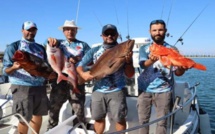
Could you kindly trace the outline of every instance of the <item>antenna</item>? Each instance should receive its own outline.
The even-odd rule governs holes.
[[[207,7],[209,4],[210,3],[208,3],[197,16],[194,20],[185,31],[176,42],[174,45],[174,46],[179,42],[183,41],[183,38],[182,37],[188,30],[198,18]],[[182,43],[183,45],[183,42]]]
[[[78,4],[76,16],[76,25],[78,22],[78,16],[80,4],[80,0],[78,0]]]

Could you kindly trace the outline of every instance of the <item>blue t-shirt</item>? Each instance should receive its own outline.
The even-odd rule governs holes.
[[[93,91],[99,91],[97,92],[107,93],[119,91],[123,89],[123,86],[124,88],[126,84],[125,81],[125,77],[126,77],[124,73],[124,66],[119,69],[119,70],[112,74],[107,76],[96,82],[94,86]],[[78,66],[80,66],[84,67],[88,65],[88,64],[92,62],[95,63],[104,52],[105,51],[104,44],[101,46],[99,46],[95,47],[88,51],[81,61]]]
[[[159,60],[157,61],[152,65],[148,67],[144,67],[142,63],[149,59],[148,57],[150,53],[149,48],[151,44],[149,44],[141,47],[139,51],[139,64],[142,69],[144,69],[144,70],[140,75],[138,78],[138,88],[140,91],[154,93],[160,93],[170,91],[172,88],[174,81],[173,73],[174,67],[170,67],[170,69],[164,67]],[[165,47],[177,49],[176,48],[166,43],[163,44]]]
[[[9,81],[11,84],[29,86],[40,86],[44,85],[44,83],[45,79],[43,77],[33,76],[23,69],[19,69],[15,71],[11,74],[9,75],[5,73],[5,69],[12,66],[14,62],[12,59],[13,55],[14,55],[15,51],[20,50],[28,52],[32,54],[45,60],[46,62],[46,54],[45,50],[43,46],[38,44],[35,42],[30,42],[22,38],[22,40],[18,41],[15,42],[7,46],[7,47],[4,53],[3,62],[3,73],[9,77]]]

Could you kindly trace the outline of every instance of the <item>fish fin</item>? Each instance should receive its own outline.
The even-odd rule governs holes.
[[[59,75],[58,73],[57,84],[58,84],[63,80],[68,80],[68,78],[62,74]]]
[[[194,64],[193,68],[200,70],[201,70],[205,71],[206,69],[206,67],[204,65],[197,63],[195,64]]]
[[[117,58],[114,60],[110,61],[108,67],[111,68],[117,63],[117,64],[123,60],[125,58],[123,57],[119,58],[121,57]]]
[[[80,90],[77,88],[73,88],[72,92],[77,94],[81,94]]]
[[[51,54],[51,58],[56,64],[57,62],[57,60],[54,54]]]

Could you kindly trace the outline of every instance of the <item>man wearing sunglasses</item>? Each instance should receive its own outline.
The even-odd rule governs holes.
[[[139,75],[138,79],[138,83],[139,95],[137,104],[139,120],[140,124],[148,123],[150,118],[152,104],[156,105],[155,106],[156,111],[157,115],[157,118],[160,118],[168,114],[171,105],[172,99],[172,92],[174,80],[174,76],[173,78],[174,73],[178,76],[184,75],[185,69],[181,67],[177,67],[177,69],[173,69],[176,67],[173,67],[167,68],[161,64],[157,57],[151,54],[149,49],[150,45],[155,44],[163,45],[163,46],[176,49],[176,48],[170,45],[163,40],[165,40],[165,36],[167,31],[165,22],[162,20],[155,20],[150,23],[150,30],[149,30],[153,43],[146,45],[141,47],[139,51],[140,52],[139,59],[139,63],[140,67],[145,70]],[[167,124],[167,119],[163,119],[165,120],[162,120],[157,123],[156,132],[158,134],[166,134]],[[149,126],[139,129],[139,133],[142,134],[149,134]]]
[[[105,129],[105,118],[107,113],[110,113],[112,118],[116,123],[115,125],[116,131],[118,131],[126,129],[126,123],[125,118],[127,113],[127,109],[125,89],[124,87],[126,86],[125,80],[125,76],[132,76],[133,73],[134,75],[134,70],[132,62],[132,55],[131,53],[127,56],[126,60],[126,64],[113,74],[106,76],[100,80],[96,81],[95,85],[93,89],[92,97],[91,110],[92,117],[95,121],[94,126],[95,132],[98,134],[103,134],[103,133]],[[88,51],[86,55],[85,55],[80,63],[77,68],[77,70],[81,77],[85,80],[92,80],[93,76],[88,72],[83,72],[83,67],[90,63],[90,62],[94,62],[95,63],[104,52],[105,50],[110,49],[118,44],[117,42],[118,34],[117,27],[111,24],[108,24],[103,27],[101,36],[103,40],[103,44],[100,46],[95,47]]]

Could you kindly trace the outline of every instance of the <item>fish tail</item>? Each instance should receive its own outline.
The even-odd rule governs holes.
[[[72,93],[81,94],[80,90],[76,87],[75,88],[74,87],[72,91],[74,92]]]
[[[57,83],[58,84],[63,80],[68,80],[68,78],[62,74],[58,74]]]
[[[205,71],[206,69],[206,67],[204,65],[198,63],[194,64],[193,68],[194,67],[196,69]]]

